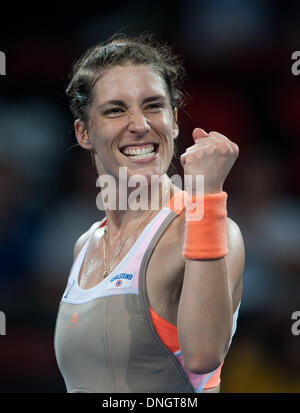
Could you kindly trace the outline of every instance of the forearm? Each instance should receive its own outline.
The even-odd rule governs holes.
[[[203,373],[213,370],[223,361],[227,351],[231,336],[233,317],[233,280],[241,275],[231,257],[229,266],[227,261],[228,254],[235,255],[236,245],[229,246],[227,242],[228,233],[227,220],[227,193],[223,192],[223,184],[238,155],[239,150],[237,145],[224,136],[216,132],[207,133],[201,129],[197,128],[192,132],[195,144],[186,150],[181,159],[185,177],[193,176],[194,180],[186,179],[189,201],[197,201],[195,206],[190,207],[190,202],[186,203],[185,224],[185,233],[183,249],[183,254],[186,259],[185,272],[178,312],[178,336],[182,352],[185,367],[194,372]],[[197,176],[203,176],[203,192],[199,191],[195,182]],[[237,242],[238,251],[242,249]],[[201,209],[203,205],[203,215]]]
[[[213,260],[186,260],[186,266],[183,285],[179,304],[177,325],[178,329],[178,336],[183,356],[184,364],[189,370],[202,372],[209,371],[217,367],[223,360],[227,351],[231,336],[233,312],[232,305],[232,300],[229,283],[226,269],[225,258]]]

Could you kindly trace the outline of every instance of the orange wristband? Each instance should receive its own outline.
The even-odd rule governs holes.
[[[186,258],[191,259],[214,259],[224,257],[227,253],[227,239],[226,224],[227,210],[226,206],[227,200],[227,193],[223,191],[220,193],[205,195],[201,197],[196,197],[188,198],[188,202],[184,205],[189,206],[189,202],[193,202],[197,206],[189,210],[186,207],[186,220],[185,231],[184,248],[183,253]],[[199,214],[199,205],[202,206],[202,213]]]

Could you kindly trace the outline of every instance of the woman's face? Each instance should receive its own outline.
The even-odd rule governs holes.
[[[120,167],[126,167],[128,178],[135,174],[144,175],[149,183],[152,175],[161,175],[167,172],[173,155],[174,141],[178,134],[178,127],[171,106],[165,82],[160,75],[148,66],[128,64],[124,66],[117,66],[108,70],[99,78],[94,87],[94,98],[90,107],[88,128],[87,133],[91,147],[95,152],[95,159],[99,174],[107,174],[118,177]]]

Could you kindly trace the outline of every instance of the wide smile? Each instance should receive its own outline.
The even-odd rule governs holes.
[[[120,151],[123,156],[128,160],[132,162],[139,163],[145,163],[150,162],[157,158],[158,154],[159,144],[155,143],[148,143],[150,144],[129,145],[119,148]]]

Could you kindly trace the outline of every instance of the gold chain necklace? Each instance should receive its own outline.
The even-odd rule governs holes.
[[[113,259],[111,264],[107,264],[106,259],[106,246],[105,235],[107,232],[107,222],[104,227],[103,242],[103,257],[104,265],[103,274],[103,278],[105,278],[110,274],[112,265],[119,255],[126,242],[129,238],[136,230],[140,228],[140,226],[147,220],[143,221],[132,231],[129,234],[125,239],[121,245],[117,253]],[[167,189],[163,195],[162,193],[162,203],[164,199],[164,198],[170,188],[167,185]],[[149,215],[149,217],[153,214],[153,210]]]
[[[110,274],[111,270],[112,263],[116,260],[120,253],[126,242],[129,238],[129,237],[147,220],[143,221],[132,231],[129,234],[122,243],[118,250],[117,254],[115,254],[115,256],[112,261],[111,264],[107,264],[106,259],[106,246],[105,235],[107,232],[107,224],[105,224],[103,238],[103,257],[104,263],[103,278],[105,278]],[[149,215],[150,216],[151,216],[153,212]]]

